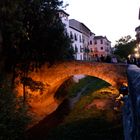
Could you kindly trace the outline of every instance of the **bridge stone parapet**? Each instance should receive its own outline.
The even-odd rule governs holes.
[[[125,104],[123,109],[124,125],[125,140],[140,140],[140,68],[139,68],[135,65],[129,65],[127,72],[128,78],[129,94],[124,99]]]

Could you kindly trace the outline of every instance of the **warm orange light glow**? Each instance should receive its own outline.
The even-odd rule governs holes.
[[[139,58],[140,56],[139,52],[138,54],[137,52],[135,55],[136,58]]]
[[[27,99],[29,102],[31,107],[31,111],[34,115],[36,120],[39,121],[45,117],[47,115],[53,112],[58,106],[61,102],[55,99],[54,96],[55,93],[62,83],[73,75],[82,74],[88,75],[100,78],[101,79],[106,81],[112,85],[116,87],[126,81],[127,83],[126,70],[126,65],[122,66],[112,64],[100,63],[87,62],[73,61],[69,61],[71,62],[66,62],[57,64],[49,68],[47,67],[49,66],[45,65],[37,72],[35,72],[29,73],[29,77],[33,79],[34,81],[38,81],[44,84],[45,86],[43,90],[43,91],[38,90],[36,91],[31,91],[28,86],[27,88],[26,86],[26,91]],[[23,94],[23,86],[19,81],[19,79],[17,79],[18,83],[17,88],[18,93],[22,96]]]
[[[134,51],[138,51],[138,48],[134,48]]]

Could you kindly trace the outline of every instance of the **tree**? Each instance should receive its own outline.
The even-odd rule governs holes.
[[[136,45],[136,40],[133,40],[130,36],[126,36],[121,38],[117,41],[117,43],[114,48],[114,54],[117,55],[122,59],[127,59],[128,57],[128,55],[133,54],[134,49]]]
[[[116,40],[117,44],[125,44],[131,41],[131,39],[132,39],[130,35],[126,35],[128,36],[121,37],[117,42]]]
[[[71,42],[65,31],[64,25],[63,25],[61,20],[58,15],[59,8],[62,4],[62,2],[55,0],[35,0],[31,1],[27,0],[10,2],[7,0],[0,2],[0,18],[1,22],[0,25],[0,29],[2,34],[3,42],[3,51],[6,57],[6,65],[8,70],[10,70],[14,67],[20,66],[24,69],[29,70],[29,66],[32,64],[35,64],[31,66],[37,67],[43,63],[47,62],[51,64],[57,61],[68,59],[73,57],[71,49]]]
[[[25,138],[25,132],[30,122],[31,118],[27,112],[28,112],[28,106],[23,105],[23,103],[21,99],[21,97],[17,97],[17,96],[16,92],[13,92],[13,91],[9,85],[9,84],[8,80],[4,79],[6,78],[2,76],[0,78],[0,86],[1,84],[0,91],[0,127],[0,140],[24,140]]]
[[[1,59],[3,59],[5,66],[4,71],[12,75],[12,82],[6,85],[2,84],[2,87],[0,87],[0,137],[1,140],[13,140],[20,139],[24,138],[24,133],[29,121],[30,117],[28,117],[28,109],[25,107],[28,107],[28,102],[24,99],[26,99],[26,86],[31,86],[32,84],[35,85],[31,87],[33,90],[37,88],[41,90],[43,87],[42,83],[35,82],[28,77],[28,72],[41,67],[45,63],[51,65],[58,61],[72,58],[71,42],[69,38],[65,32],[65,28],[60,19],[58,15],[58,10],[62,3],[58,0],[21,0],[23,1],[15,0],[0,0],[0,31],[2,39],[2,53]],[[14,87],[14,80],[18,75],[23,85],[23,98],[18,98],[17,94],[13,91]],[[6,77],[3,78],[6,79]]]
[[[28,77],[28,72],[41,67],[44,63],[48,63],[50,65],[54,64],[55,62],[73,58],[71,47],[71,42],[65,31],[65,28],[61,20],[58,15],[59,7],[62,6],[62,1],[56,0],[27,0],[17,1],[19,0],[12,1],[6,0],[2,0],[0,3],[0,29],[3,41],[2,44],[5,63],[5,70],[13,73],[12,84],[20,70],[20,75],[21,79]],[[25,85],[23,81],[23,87],[25,91]]]

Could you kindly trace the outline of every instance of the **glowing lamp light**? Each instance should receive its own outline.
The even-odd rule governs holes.
[[[136,58],[139,58],[140,56],[139,52],[138,54],[137,52],[135,55]]]
[[[138,48],[134,48],[134,51],[138,51]]]
[[[130,60],[131,55],[129,53],[128,57]]]

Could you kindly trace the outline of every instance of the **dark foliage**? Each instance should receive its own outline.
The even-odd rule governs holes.
[[[22,77],[21,79],[21,83],[25,85],[26,86],[27,86],[32,90],[30,91],[34,91],[38,90],[43,91],[43,90],[45,86],[42,82],[38,81],[34,81],[32,78],[28,77]]]
[[[123,140],[122,125],[118,125],[118,127],[117,124],[110,123],[102,119],[97,119],[87,118],[89,119],[84,119],[80,121],[76,121],[69,124],[59,126],[59,127],[55,129],[49,134],[48,139],[49,140],[78,140],[85,139],[89,140],[93,139],[100,140]],[[113,126],[115,126],[116,124],[116,127]],[[118,135],[115,134],[117,133]]]
[[[35,0],[29,1],[31,0],[16,1],[2,0],[0,3],[0,27],[1,35],[3,40],[2,45],[3,49],[3,53],[5,57],[5,62],[6,70],[11,71],[16,68],[17,68],[25,72],[32,70],[35,68],[39,68],[42,64],[46,63],[52,64],[58,61],[73,58],[72,54],[72,50],[70,46],[71,41],[65,32],[65,29],[60,18],[59,19],[58,12],[59,8],[62,4],[62,2],[55,0]],[[29,69],[31,65],[33,69]]]
[[[15,91],[14,93],[9,85],[9,82],[7,81],[2,80],[1,82],[0,93],[0,113],[0,140],[21,140],[25,139],[25,132],[28,125],[31,119],[31,115],[29,118],[28,109],[28,105],[23,104],[23,101],[21,97],[17,97],[17,95]]]
[[[11,80],[13,85],[15,77],[20,76],[24,88],[25,90],[25,86],[29,86],[33,90],[38,89],[43,90],[43,84],[33,80],[27,77],[29,71],[40,68],[44,63],[48,63],[50,65],[58,61],[74,58],[73,57],[71,46],[71,42],[65,31],[65,28],[60,19],[58,13],[59,8],[62,4],[62,2],[58,0],[0,0],[0,36],[2,39],[0,43],[1,58],[4,63],[6,72],[9,72],[13,74],[9,81],[6,85],[3,84],[3,80],[0,84],[0,140],[11,140],[22,139],[24,135],[25,128],[27,128],[28,123],[28,119],[26,101],[24,95],[22,98],[18,98],[11,85]],[[6,80],[6,77],[2,78]],[[24,97],[24,102],[22,101]]]
[[[115,44],[115,49],[114,54],[119,56],[119,57],[127,59],[129,57],[127,56],[134,53],[134,49],[136,46],[136,40],[132,40],[130,36],[125,36],[127,37],[124,37],[118,40],[116,46]]]

